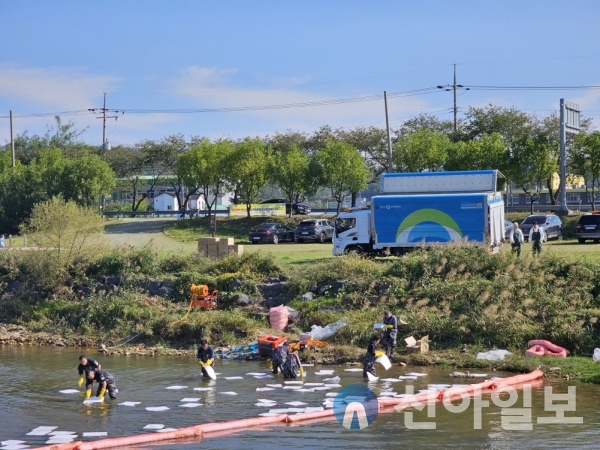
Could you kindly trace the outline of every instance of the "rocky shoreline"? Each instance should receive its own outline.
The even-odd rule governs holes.
[[[116,346],[111,342],[96,342],[89,338],[80,336],[65,336],[43,332],[33,332],[24,326],[0,323],[0,346],[37,346],[73,347],[89,349],[93,348],[106,355],[141,356],[153,357],[158,355],[177,357],[196,357],[196,349],[179,349],[160,346],[148,345],[142,343],[124,346]],[[361,350],[353,347],[344,348],[332,347],[330,348],[318,348],[307,352],[303,355],[303,359],[317,364],[359,364],[361,359]],[[229,347],[216,347],[215,351],[225,352],[232,349]],[[244,359],[257,360],[262,358],[252,354]]]

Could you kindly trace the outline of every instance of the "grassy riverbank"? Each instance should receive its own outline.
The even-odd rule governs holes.
[[[96,343],[119,344],[135,336],[131,344],[187,349],[193,348],[203,336],[218,346],[232,346],[253,341],[259,336],[269,333],[268,312],[270,306],[285,303],[298,311],[299,318],[286,330],[291,338],[315,325],[324,326],[345,316],[349,324],[328,340],[337,350],[324,358],[328,361],[353,361],[360,357],[373,331],[373,323],[380,321],[384,311],[389,309],[409,324],[399,329],[399,344],[404,337],[430,335],[432,352],[429,356],[403,355],[407,362],[434,364],[450,367],[481,367],[524,371],[541,364],[538,359],[521,357],[529,339],[547,339],[570,350],[577,358],[541,361],[544,367],[559,366],[562,374],[578,374],[576,378],[598,382],[599,367],[591,363],[593,349],[600,346],[600,264],[556,250],[549,244],[541,258],[533,259],[527,250],[519,260],[506,251],[498,255],[489,255],[483,250],[467,247],[437,248],[416,251],[401,258],[374,260],[352,257],[330,258],[305,252],[301,261],[293,253],[312,245],[329,250],[330,245],[314,244],[282,246],[249,246],[254,250],[241,257],[233,256],[217,261],[185,253],[157,252],[147,247],[121,249],[76,261],[67,268],[65,285],[48,289],[37,274],[42,253],[0,252],[0,322],[23,325],[33,332],[82,337]],[[190,283],[205,284],[220,291],[219,310],[210,312],[194,310],[183,320],[188,307]],[[516,354],[504,363],[491,363],[474,360],[476,349],[487,350],[492,348],[507,348]],[[468,344],[469,354],[459,354],[457,349]],[[281,252],[277,257],[269,251],[276,249]]]

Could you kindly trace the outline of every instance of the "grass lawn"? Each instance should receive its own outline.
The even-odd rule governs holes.
[[[291,218],[287,217],[267,218],[263,217],[241,218],[235,218],[217,217],[217,237],[234,237],[237,244],[243,244],[247,253],[260,251],[271,254],[279,263],[288,264],[304,264],[332,257],[332,242],[321,243],[281,243],[276,245],[270,244],[252,244],[248,239],[248,231],[253,227],[266,222],[274,222],[283,224],[293,228],[308,216],[295,216]],[[167,227],[166,233],[173,240],[184,243],[196,242],[199,237],[210,237],[208,219],[204,218],[170,222]]]
[[[570,257],[579,258],[594,262],[600,262],[600,245],[589,241],[584,244],[579,244],[576,239],[570,239],[566,240],[550,241],[543,245],[543,251],[546,250],[549,252],[556,252]],[[526,244],[523,248],[523,252],[531,251],[531,246]]]

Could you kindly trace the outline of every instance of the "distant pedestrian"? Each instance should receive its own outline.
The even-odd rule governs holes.
[[[539,256],[542,250],[542,244],[545,240],[545,233],[543,228],[538,226],[537,222],[533,222],[533,225],[530,231],[529,236],[529,241],[533,243],[532,250],[534,256]]]
[[[522,231],[519,227],[518,223],[514,222],[509,238],[511,245],[512,249],[512,253],[517,253],[517,257],[519,257],[522,249],[522,245],[524,241],[524,237]]]
[[[2,234],[0,236],[0,248],[5,248],[5,236],[6,235]]]

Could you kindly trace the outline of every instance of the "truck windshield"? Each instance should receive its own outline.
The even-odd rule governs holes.
[[[343,232],[355,227],[356,225],[356,219],[354,218],[337,218],[335,223],[335,227],[336,235],[338,235]]]

